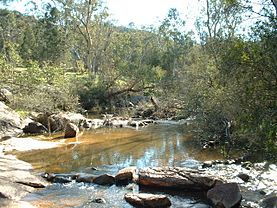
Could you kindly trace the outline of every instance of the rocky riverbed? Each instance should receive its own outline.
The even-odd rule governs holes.
[[[59,147],[65,147],[64,153],[72,153],[73,160],[83,161],[78,148],[83,151],[91,151],[90,144],[95,149],[103,140],[95,138],[105,134],[94,133],[96,137],[90,138],[91,142],[85,141],[86,145],[82,145],[82,139],[74,141],[74,145],[62,136],[46,139],[39,136],[35,139],[30,137],[21,138],[15,137],[24,132],[42,133],[53,129],[60,130],[66,127],[67,123],[75,124],[70,129],[69,135],[79,136],[78,131],[74,132],[74,128],[96,129],[104,125],[115,127],[128,127],[137,130],[148,125],[153,120],[126,120],[108,115],[103,119],[87,119],[78,114],[62,113],[45,117],[36,115],[36,120],[23,120],[14,112],[0,102],[0,118],[1,122],[0,135],[0,189],[1,207],[33,207],[29,203],[21,201],[22,197],[34,192],[59,183],[73,184],[80,183],[90,183],[113,187],[116,191],[118,185],[126,185],[131,182],[138,185],[127,186],[119,197],[131,203],[145,204],[156,203],[160,199],[165,206],[182,207],[182,201],[175,202],[180,199],[174,195],[183,190],[190,191],[204,191],[206,196],[215,203],[219,202],[226,207],[239,203],[242,195],[241,207],[257,208],[261,207],[270,208],[277,206],[276,192],[277,188],[277,169],[276,164],[266,162],[253,164],[248,161],[231,160],[225,161],[207,161],[203,163],[196,160],[189,159],[180,161],[174,158],[185,158],[183,154],[176,155],[177,150],[181,152],[187,147],[180,144],[187,142],[187,137],[182,138],[178,131],[172,139],[166,129],[161,141],[157,143],[160,139],[150,134],[142,140],[138,130],[135,135],[129,133],[119,132],[125,135],[133,135],[131,140],[113,139],[114,146],[111,140],[104,144],[105,148],[100,147],[98,154],[102,151],[106,152],[108,143],[110,148],[120,154],[119,150],[113,148],[120,146],[129,153],[135,144],[136,149],[145,153],[142,157],[147,159],[142,167],[135,167],[121,170],[117,173],[110,170],[106,173],[89,175],[67,172],[61,175],[49,173],[43,175],[47,180],[40,177],[38,173],[33,173],[31,164],[18,160],[14,155],[6,155],[22,151],[27,152],[37,151],[40,155],[46,149],[59,151]],[[185,125],[187,120],[179,121],[155,121],[162,129],[167,125]],[[94,199],[92,203],[106,203],[106,207],[110,207],[109,196]],[[167,166],[162,166],[157,162],[166,156],[168,157]],[[142,144],[157,147],[157,150],[145,148]],[[145,187],[152,190],[150,195],[143,193]],[[234,196],[230,199],[230,190],[234,190]],[[158,152],[162,150],[166,153],[171,152],[168,156]],[[167,192],[172,189],[176,190],[173,195]],[[226,192],[225,195],[215,195],[219,192]],[[51,122],[47,129],[45,126],[47,122]],[[169,149],[165,148],[168,141]],[[152,159],[156,159],[157,163],[152,161]],[[85,157],[88,152],[83,152]],[[154,158],[158,155],[162,158]],[[135,189],[131,187],[140,187]],[[133,194],[130,195],[130,189]]]
[[[51,180],[46,181],[36,174],[32,174],[32,166],[25,162],[18,160],[13,155],[4,155],[2,151],[0,155],[1,170],[0,175],[0,196],[6,200],[1,200],[1,206],[7,207],[14,206],[22,206],[19,204],[24,203],[26,207],[32,206],[19,200],[31,192],[42,189],[51,182],[58,183],[94,183],[111,186],[121,180],[125,185],[134,180],[130,176],[138,172],[135,181],[139,186],[157,189],[157,193],[167,192],[166,189],[175,189],[179,190],[184,188],[189,190],[193,187],[197,190],[209,190],[215,185],[216,181],[221,181],[224,183],[234,183],[238,185],[242,197],[241,206],[254,208],[265,207],[272,207],[276,206],[276,200],[277,180],[276,176],[277,170],[276,164],[271,164],[266,162],[253,164],[247,161],[242,162],[237,160],[219,161],[207,161],[203,163],[196,161],[188,163],[183,163],[184,167],[176,167],[145,168],[139,169],[135,168],[131,168],[127,171],[122,170],[116,175],[104,175],[95,180],[97,175],[89,175],[75,174],[69,178],[71,174],[65,175],[54,175]],[[11,138],[1,142],[0,148],[5,151],[25,151],[30,150],[56,147],[65,145],[64,138],[53,142],[47,141],[42,141],[30,138]],[[128,201],[132,197],[143,199],[149,195],[138,196],[128,195]],[[157,196],[150,195],[151,200],[156,197],[168,201],[162,197]],[[108,201],[108,196],[104,196],[103,200]],[[174,199],[167,195],[170,201]],[[107,179],[109,183],[102,183]],[[174,207],[177,203],[171,202]],[[150,191],[155,195],[156,191]],[[186,177],[187,182],[183,182]]]
[[[0,206],[15,207],[16,204],[20,204],[18,201],[23,197],[39,188],[44,188],[50,184],[40,177],[35,175],[31,173],[32,168],[30,164],[19,160],[14,157],[16,156],[9,155],[5,155],[0,152],[0,198],[1,198],[0,202]],[[15,204],[12,206],[10,205]]]

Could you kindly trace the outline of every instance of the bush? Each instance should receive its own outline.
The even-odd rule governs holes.
[[[71,77],[66,76],[65,70],[60,67],[48,66],[47,64],[41,68],[36,62],[29,62],[26,68],[14,68],[8,65],[4,62],[0,60],[1,68],[3,72],[2,76],[0,77],[1,81],[1,87],[8,86],[11,90],[13,94],[10,104],[12,108],[17,109],[31,111],[46,112],[50,113],[55,112],[62,110],[69,111],[73,111],[77,109],[79,105],[78,100],[79,100],[78,96],[74,94],[76,87],[74,81]],[[9,74],[12,74],[9,72],[13,72],[11,77]]]

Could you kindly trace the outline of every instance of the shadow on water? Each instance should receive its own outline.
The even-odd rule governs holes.
[[[18,153],[18,158],[31,163],[37,172],[45,172],[66,173],[70,172],[107,173],[115,174],[119,169],[130,166],[136,166],[139,168],[150,166],[176,166],[195,167],[199,165],[198,161],[207,160],[222,159],[222,155],[214,150],[203,150],[199,148],[193,140],[193,136],[186,133],[181,129],[175,126],[151,126],[138,131],[127,129],[99,129],[92,131],[84,132],[84,134],[77,138],[65,140],[66,145],[52,149],[40,150]],[[29,195],[26,199],[34,204],[39,203],[41,204],[46,203],[45,207],[132,207],[123,200],[124,194],[131,191],[123,187],[103,187],[73,182],[69,184],[65,185],[56,184],[36,193]],[[168,193],[175,207],[209,207],[203,197],[203,193],[190,194],[182,192],[182,194],[175,192]],[[104,197],[108,203],[104,205],[97,205],[89,203],[90,199]],[[97,171],[93,170],[92,167],[96,167]],[[152,190],[142,190],[150,192]]]

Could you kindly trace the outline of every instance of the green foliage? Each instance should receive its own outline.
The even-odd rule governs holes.
[[[56,0],[44,5],[44,15],[34,17],[2,9],[0,13],[0,88],[6,88],[13,92],[12,106],[23,111],[35,111],[53,112],[63,110],[77,110],[80,106],[88,110],[99,107],[112,109],[119,101],[132,94],[155,95],[160,101],[157,108],[167,116],[173,116],[177,112],[187,116],[196,116],[199,125],[201,141],[215,140],[224,145],[228,143],[230,148],[233,144],[250,146],[252,152],[264,150],[266,158],[276,154],[277,93],[277,61],[277,42],[275,5],[272,0],[269,8],[263,7],[260,13],[263,17],[254,24],[248,37],[242,37],[237,34],[240,25],[252,10],[247,1],[233,0],[204,0],[203,15],[199,16],[196,23],[198,36],[193,38],[193,33],[185,30],[185,23],[176,9],[170,9],[168,14],[159,27],[138,29],[131,25],[127,28],[114,26],[108,19],[108,14],[102,2],[95,0],[68,1]],[[192,40],[201,38],[199,43]]]
[[[49,113],[58,111],[59,110],[73,110],[77,109],[78,105],[78,96],[74,94],[74,89],[75,87],[74,80],[68,78],[64,73],[64,69],[62,68],[50,66],[39,67],[37,63],[32,62],[25,68],[14,68],[6,64],[2,59],[1,64],[3,72],[1,78],[1,87],[7,87],[12,91],[13,95],[10,105],[14,108],[28,111],[49,112]]]

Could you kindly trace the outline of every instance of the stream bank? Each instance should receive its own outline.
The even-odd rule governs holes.
[[[184,131],[183,121],[158,121],[158,125],[148,125],[148,128],[135,127],[129,128],[93,128],[74,138],[65,139],[60,135],[54,135],[50,137],[26,138],[7,137],[2,140],[0,149],[8,153],[16,154],[18,158],[32,164],[34,169],[22,165],[24,171],[30,172],[37,177],[41,172],[73,174],[77,172],[96,175],[107,174],[114,175],[123,167],[135,166],[139,169],[149,167],[161,167],[165,166],[198,169],[203,169],[215,176],[220,176],[227,182],[239,184],[243,198],[242,207],[264,207],[262,200],[272,196],[276,196],[276,180],[273,175],[277,172],[276,165],[268,163],[252,164],[236,164],[231,161],[222,161],[222,154],[215,149],[202,149],[193,142],[193,136]],[[94,201],[102,197],[106,203],[100,205],[100,207],[110,207],[112,203],[117,207],[131,207],[122,198],[129,191],[138,193],[145,192],[155,194],[159,193],[166,194],[172,202],[172,207],[209,207],[205,193],[179,192],[175,191],[143,189],[142,187],[132,187],[104,186],[79,182],[73,180],[66,184],[55,183],[45,188],[37,190],[26,185],[27,195],[22,199],[27,203],[37,206],[42,203],[47,207],[95,207]],[[245,174],[249,177],[248,181],[243,181],[237,174]],[[23,203],[21,199],[15,198],[21,202],[8,202],[11,203]],[[7,161],[2,167],[9,166]],[[14,169],[23,170],[18,167]],[[208,160],[212,161],[202,163]]]

